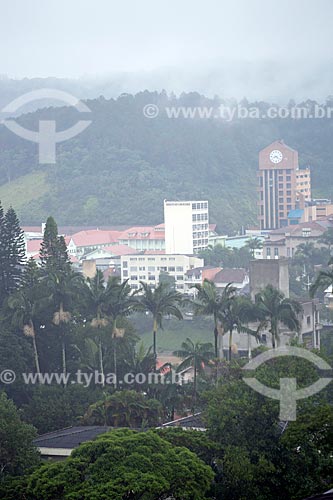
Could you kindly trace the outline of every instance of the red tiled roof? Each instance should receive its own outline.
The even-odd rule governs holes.
[[[126,255],[135,254],[137,253],[137,250],[130,247],[126,245],[114,245],[110,246],[107,246],[102,249],[116,256]]]
[[[80,247],[97,245],[100,244],[105,244],[117,242],[118,238],[121,233],[118,231],[105,231],[97,229],[93,230],[81,231],[80,232],[73,234],[71,238],[72,238],[76,246]]]
[[[305,228],[314,229],[320,231],[325,231],[326,227],[325,229],[323,222],[326,220],[324,219],[320,219],[321,224],[319,221],[312,221],[304,222],[299,224],[291,225],[286,226],[281,228],[275,229],[269,232],[268,236],[278,234],[286,235],[284,234],[289,233],[291,234],[296,232],[301,229]]]
[[[143,239],[148,240],[165,239],[165,232],[160,230],[155,231],[155,227],[162,227],[160,226],[134,226],[122,232],[119,236],[118,240],[139,240]]]
[[[223,269],[220,267],[217,267],[213,268],[209,268],[211,269],[204,268],[202,271],[202,278],[203,280],[207,279],[211,281],[214,279],[218,272],[219,272]]]
[[[216,274],[216,275],[213,281],[216,283],[241,283],[245,280],[246,274],[245,269],[241,268],[225,268]]]
[[[25,232],[35,232],[40,233],[42,232],[42,228],[41,225],[39,226],[21,226],[21,229]]]
[[[41,244],[43,240],[41,239],[37,239],[35,240],[28,240],[27,243],[27,251],[28,253],[32,253],[34,252],[39,253]]]

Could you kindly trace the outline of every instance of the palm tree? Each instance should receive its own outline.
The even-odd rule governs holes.
[[[233,331],[235,330],[239,333],[247,333],[249,337],[250,335],[257,336],[257,332],[251,329],[246,325],[251,321],[255,321],[258,315],[255,307],[249,298],[241,296],[234,296],[226,303],[226,307],[221,311],[220,320],[224,330],[229,332],[229,354],[228,358],[231,362],[232,350],[232,341]]]
[[[154,356],[151,350],[151,346],[147,349],[142,341],[136,349],[129,349],[125,356],[124,364],[128,372],[130,372],[134,374],[143,373],[147,376],[154,368]]]
[[[302,311],[302,307],[299,302],[285,297],[283,293],[271,285],[267,285],[263,290],[256,295],[255,299],[255,303],[257,307],[258,317],[260,321],[259,330],[270,327],[270,332],[272,336],[272,345],[274,349],[279,341],[279,324],[281,323],[291,330],[299,333],[300,329],[300,323],[298,316]]]
[[[67,368],[66,355],[65,330],[64,326],[70,322],[72,316],[71,312],[65,310],[65,307],[70,306],[73,299],[78,296],[83,286],[83,276],[72,271],[68,272],[59,271],[50,274],[46,276],[46,283],[49,295],[49,300],[54,304],[56,311],[53,316],[53,322],[57,327],[58,325],[61,338],[62,362],[62,367],[64,378],[64,385],[66,385]]]
[[[331,266],[333,265],[333,259],[332,257],[328,263],[329,269],[324,271],[320,271],[317,276],[316,279],[310,288],[310,296],[313,298],[317,292],[317,291],[321,289],[325,289],[332,285],[333,285],[333,270]]]
[[[24,270],[22,278],[22,287],[9,297],[7,303],[9,308],[13,311],[12,320],[13,324],[23,330],[24,335],[32,339],[35,367],[37,373],[40,373],[40,368],[39,357],[36,339],[36,325],[38,314],[42,309],[44,301],[42,296],[43,292],[40,281],[40,274],[39,269],[36,263],[32,258],[27,263]]]
[[[125,328],[118,328],[117,322],[119,319],[127,317],[133,312],[134,308],[137,304],[137,302],[129,284],[128,283],[128,279],[121,283],[118,278],[111,277],[108,282],[107,286],[108,302],[108,311],[113,321],[112,330],[114,365],[114,372],[117,380],[117,349],[118,339],[124,337],[125,333]]]
[[[177,372],[180,372],[192,366],[194,371],[193,388],[193,412],[196,404],[197,384],[197,374],[203,373],[205,365],[206,367],[214,356],[213,347],[211,343],[204,343],[196,342],[195,345],[190,338],[187,338],[185,342],[183,342],[181,346],[181,350],[174,351],[174,355],[179,357],[183,359],[183,360],[177,368]]]
[[[194,287],[198,292],[196,297],[196,301],[193,302],[195,313],[197,315],[209,315],[213,316],[214,326],[214,343],[215,357],[218,358],[218,339],[219,329],[221,326],[220,320],[222,312],[227,306],[230,300],[235,296],[236,288],[229,283],[220,294],[214,282],[209,280],[205,279],[202,285],[198,284],[194,285]]]
[[[23,330],[24,335],[32,339],[34,358],[36,371],[39,375],[40,371],[39,356],[36,341],[36,335],[35,324],[39,303],[34,293],[34,289],[30,288],[31,289],[21,289],[19,290],[8,298],[8,307],[13,310],[12,323]]]
[[[263,247],[263,242],[260,238],[256,237],[248,239],[245,245],[250,251],[252,258],[254,258],[255,254],[255,250],[264,248]]]
[[[105,313],[108,306],[109,295],[103,275],[102,271],[97,270],[95,276],[87,279],[87,305],[93,316],[91,323],[92,328],[97,329],[98,335],[98,348],[99,366],[102,377],[102,384],[104,387],[104,374],[103,351],[101,330],[108,325],[109,321]]]
[[[153,317],[153,351],[155,363],[155,370],[156,372],[157,360],[157,356],[156,339],[158,328],[162,328],[162,324],[163,316],[168,315],[173,316],[180,320],[183,319],[182,313],[179,307],[183,301],[182,295],[180,293],[170,289],[169,285],[165,283],[159,283],[155,289],[153,289],[147,284],[143,282],[140,282],[142,295],[138,296],[136,303],[135,309],[146,312],[149,311]]]

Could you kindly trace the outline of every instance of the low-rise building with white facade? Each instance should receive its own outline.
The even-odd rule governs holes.
[[[121,245],[126,245],[138,251],[154,251],[165,250],[165,233],[164,224],[160,224],[155,226],[134,226],[127,229],[120,234],[118,238],[118,243]]]
[[[156,287],[159,283],[160,277],[160,273],[166,273],[175,280],[175,289],[181,293],[186,293],[188,289],[186,285],[186,273],[191,269],[198,267],[202,267],[204,263],[202,259],[192,255],[166,254],[147,253],[141,254],[121,256],[121,281],[128,279],[131,289],[136,290],[140,288],[140,281],[146,282],[152,287]]]

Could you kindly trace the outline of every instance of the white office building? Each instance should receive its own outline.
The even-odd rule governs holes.
[[[167,254],[191,254],[196,253],[208,247],[209,227],[209,218],[208,201],[172,201],[164,200],[164,207],[165,237],[165,249]]]
[[[160,273],[166,273],[175,280],[175,289],[181,293],[187,293],[189,289],[189,285],[186,280],[187,276],[187,271],[204,265],[203,259],[197,257],[192,255],[149,254],[140,254],[136,255],[125,255],[121,256],[121,281],[129,279],[129,283],[132,289],[136,290],[140,288],[140,281],[146,282],[152,287],[158,286],[160,277]]]

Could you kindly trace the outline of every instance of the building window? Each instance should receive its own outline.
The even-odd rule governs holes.
[[[128,272],[129,271],[125,270],[123,272],[123,277],[126,278],[128,277]]]
[[[311,323],[311,316],[307,316],[307,325],[309,326]]]
[[[279,199],[279,203],[283,203],[284,202],[284,198],[282,197],[280,198]]]
[[[127,268],[128,266],[128,261],[123,261],[123,268]]]
[[[269,247],[267,247],[266,250],[267,257],[270,257],[271,255],[271,248]]]
[[[275,247],[274,250],[274,257],[278,257],[279,255],[279,249]]]
[[[303,228],[302,231],[302,236],[305,237],[310,237],[311,235],[311,229],[309,228]]]
[[[137,281],[138,280],[138,276],[136,275],[131,275],[130,278],[132,281]]]
[[[131,266],[130,269],[131,272],[133,272],[137,271],[137,266]]]
[[[183,272],[183,266],[177,266],[176,269],[177,272]]]

